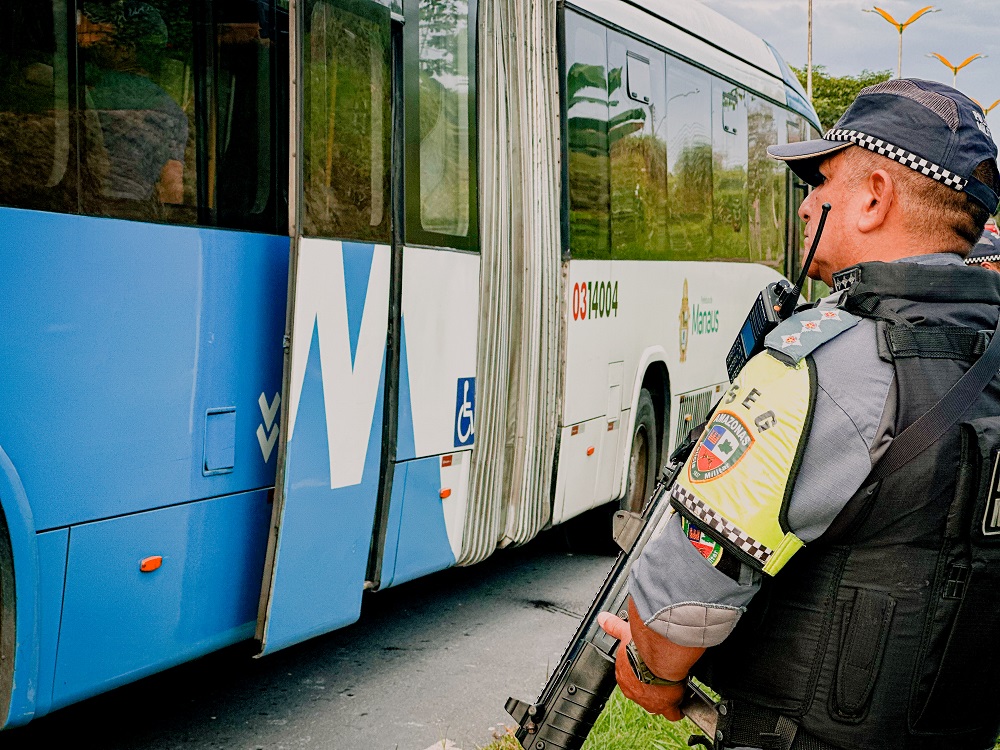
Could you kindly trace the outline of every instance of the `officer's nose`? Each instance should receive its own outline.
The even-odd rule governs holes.
[[[797,212],[799,217],[803,223],[808,223],[811,214],[810,211],[810,196],[806,196],[800,204]]]

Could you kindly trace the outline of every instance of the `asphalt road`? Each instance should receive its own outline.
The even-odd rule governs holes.
[[[517,550],[502,550],[480,565],[447,571],[392,589],[367,595],[359,623],[260,660],[251,658],[249,645],[229,649],[39,719],[23,729],[0,734],[3,750],[67,746],[120,750],[221,748],[245,750],[312,748],[343,750],[428,750],[434,748],[473,750],[486,744],[511,721],[502,708],[508,696],[534,700],[613,561],[612,557],[572,553],[558,529]]]

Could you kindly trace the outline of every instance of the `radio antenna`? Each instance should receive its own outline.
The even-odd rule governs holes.
[[[810,251],[794,286],[784,297],[778,313],[782,320],[787,319],[791,314],[798,300],[802,287],[807,277],[808,271],[820,241],[831,206],[828,202],[821,206],[822,212],[817,229],[812,241]]]

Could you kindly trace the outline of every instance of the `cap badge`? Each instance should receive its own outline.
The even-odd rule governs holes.
[[[984,116],[978,111],[974,111],[973,113],[976,120],[976,123],[979,130],[989,137],[992,138],[991,132],[987,124]]]

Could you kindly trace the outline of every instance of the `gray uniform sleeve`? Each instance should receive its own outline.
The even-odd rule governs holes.
[[[645,624],[678,645],[700,647],[709,647],[722,642],[730,633],[759,587],[760,577],[752,574],[745,577],[742,584],[715,568],[689,541],[682,530],[680,517],[674,513],[660,534],[649,541],[633,567],[630,576],[630,593]]]
[[[892,365],[878,358],[875,323],[862,319],[858,325],[818,348],[813,354],[817,375],[817,391],[809,437],[788,508],[790,530],[807,544],[819,538],[858,488],[887,444],[895,410]],[[650,540],[631,572],[629,588],[644,624],[679,645],[706,647],[718,644],[728,636],[759,587],[760,576],[745,566],[738,582],[705,561],[683,534],[679,517],[673,517],[659,535]]]

